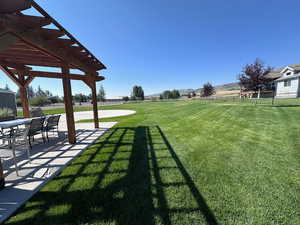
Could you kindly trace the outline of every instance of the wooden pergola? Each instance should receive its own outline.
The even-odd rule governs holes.
[[[22,103],[24,117],[29,117],[30,115],[27,92],[27,88],[34,78],[39,77],[61,79],[63,84],[65,108],[67,121],[68,135],[68,139],[71,144],[76,143],[75,125],[74,118],[72,101],[71,80],[80,80],[84,82],[91,88],[95,128],[99,128],[96,86],[96,82],[104,80],[104,77],[99,75],[98,71],[106,68],[98,59],[43,9],[36,3],[32,1],[32,7],[38,11],[41,16],[26,15],[20,11],[12,13],[0,13],[0,68],[20,89],[20,95]],[[70,73],[70,69],[80,70],[82,74],[74,74]],[[61,69],[61,72],[48,72],[52,67]],[[41,67],[46,69],[42,71],[38,71],[33,68]]]

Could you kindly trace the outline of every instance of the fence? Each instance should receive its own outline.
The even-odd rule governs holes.
[[[251,98],[228,97],[209,97],[207,98],[202,98],[194,99],[192,100],[199,101],[204,104],[208,104],[227,103],[234,104],[263,105],[286,106],[300,106],[300,98],[288,98],[290,99],[282,98],[261,98],[259,99],[255,98],[249,99]]]

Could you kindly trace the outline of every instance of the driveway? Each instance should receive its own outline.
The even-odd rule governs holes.
[[[100,121],[101,123],[101,118],[110,118],[124,116],[131,115],[136,113],[136,111],[130,110],[99,110],[98,113]],[[82,112],[74,112],[74,118],[75,122],[80,120],[93,119],[93,111],[84,111]],[[66,131],[67,130],[66,119],[66,114],[62,114],[62,117],[61,117],[59,129],[62,131]],[[77,127],[75,128],[91,128],[93,123],[86,123],[78,124],[78,122],[75,126]]]

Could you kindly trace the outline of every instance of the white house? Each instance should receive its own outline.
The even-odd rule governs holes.
[[[295,98],[300,97],[300,87],[299,89],[300,81],[299,83],[300,75],[300,70],[297,69],[297,67],[293,67],[287,66],[280,73],[281,75],[282,76],[275,80],[276,88],[276,98]]]
[[[300,64],[294,64],[289,66],[288,66],[271,71],[267,76],[267,77],[272,79],[274,82],[276,86],[276,92],[275,97],[278,98],[296,98],[300,97],[300,80],[299,82],[300,76]]]

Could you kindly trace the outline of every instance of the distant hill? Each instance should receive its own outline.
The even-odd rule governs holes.
[[[239,93],[240,89],[240,87],[238,83],[237,82],[235,83],[231,83],[220,85],[218,85],[214,86],[216,91],[216,95],[219,96],[231,96],[236,95]],[[180,95],[188,95],[188,93],[195,92],[199,95],[201,92],[201,91],[202,88],[197,89],[179,89]],[[150,97],[155,97],[160,96],[161,93],[157,94],[154,94],[148,96]]]
[[[214,86],[214,87],[217,92],[220,91],[233,91],[240,90],[240,88],[239,83],[235,82],[236,83],[231,83],[220,85],[218,85]],[[196,93],[201,92],[201,89],[203,88],[200,88],[194,91],[198,92]]]

